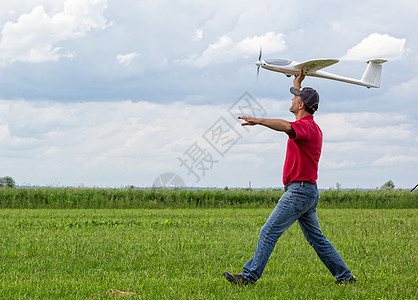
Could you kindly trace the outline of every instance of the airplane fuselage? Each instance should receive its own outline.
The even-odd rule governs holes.
[[[380,84],[381,63],[385,63],[385,60],[372,60],[368,61],[368,67],[360,80],[342,76],[319,70],[325,67],[329,66],[338,62],[336,59],[323,59],[313,60],[301,63],[294,61],[282,59],[271,59],[261,60],[261,59],[255,63],[259,67],[272,71],[282,73],[289,77],[290,76],[299,74],[301,70],[307,76],[322,78],[363,86],[370,88],[371,87],[378,88]]]

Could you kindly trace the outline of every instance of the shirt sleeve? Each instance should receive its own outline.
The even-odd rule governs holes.
[[[310,135],[310,131],[307,122],[295,121],[297,122],[290,122],[290,124],[294,130],[295,134],[292,136],[293,135],[289,135],[289,138],[294,140],[297,141],[297,140],[304,141],[309,139]]]

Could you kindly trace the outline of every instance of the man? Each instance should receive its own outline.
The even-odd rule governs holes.
[[[355,278],[345,264],[343,260],[334,247],[321,232],[316,212],[319,196],[316,183],[318,166],[322,145],[322,132],[314,120],[313,115],[318,108],[319,96],[315,90],[309,87],[301,88],[301,84],[305,76],[302,72],[293,79],[293,88],[289,89],[294,96],[289,110],[295,115],[296,121],[292,122],[279,119],[267,119],[248,117],[238,117],[246,122],[241,125],[246,126],[262,125],[274,130],[284,132],[289,136],[283,173],[283,181],[285,188],[285,192],[260,232],[259,239],[253,258],[246,263],[241,274],[232,274],[224,272],[225,278],[232,283],[245,285],[257,281],[261,276],[263,271],[279,237],[297,220],[307,241],[314,249],[321,260],[337,280],[336,284],[350,283],[355,282]]]

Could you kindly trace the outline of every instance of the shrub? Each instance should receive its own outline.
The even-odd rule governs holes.
[[[11,177],[8,176],[4,177],[0,177],[0,187],[13,188],[17,187],[16,186],[14,179]]]

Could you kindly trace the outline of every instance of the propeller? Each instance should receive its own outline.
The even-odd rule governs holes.
[[[261,61],[262,53],[262,49],[260,46],[260,50],[258,60],[255,64],[257,65],[257,79],[258,79],[260,67],[262,63]]]

